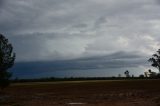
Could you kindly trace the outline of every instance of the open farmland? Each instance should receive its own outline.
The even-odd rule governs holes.
[[[119,80],[115,81],[109,80],[103,80],[101,81],[72,81],[50,82],[45,82],[23,83],[16,83],[11,85],[11,86],[4,90],[4,92],[0,94],[0,106],[160,106],[160,80]]]

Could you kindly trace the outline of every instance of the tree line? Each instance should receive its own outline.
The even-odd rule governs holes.
[[[124,73],[126,77],[121,77],[120,73],[118,76],[119,77],[90,77],[86,78],[82,77],[78,78],[56,78],[52,77],[50,78],[34,79],[18,79],[18,78],[14,80],[10,80],[12,73],[7,70],[12,67],[14,64],[14,63],[16,56],[15,52],[13,52],[13,47],[11,43],[10,44],[7,38],[6,39],[4,35],[0,34],[0,88],[2,89],[6,87],[11,83],[9,82],[19,82],[36,81],[53,81],[70,80],[104,80],[109,79],[107,80],[114,79],[130,79],[147,78],[160,78],[160,49],[154,54],[152,56],[148,61],[152,64],[151,65],[159,70],[159,73],[156,73],[152,71],[149,69],[148,72],[146,72],[138,77],[134,77],[134,75],[130,75],[128,70],[127,69]]]

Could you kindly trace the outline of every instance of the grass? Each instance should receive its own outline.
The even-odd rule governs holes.
[[[154,106],[160,104],[160,101],[158,101],[160,98],[160,80],[149,80],[143,79],[145,80],[98,80],[76,81],[67,81],[45,82],[34,82],[18,83],[14,83],[9,87],[5,90],[5,95],[6,95],[10,98],[7,98],[5,102],[1,103],[2,106],[8,106],[8,104],[10,104],[9,106],[17,105],[24,106],[65,106],[69,103],[84,103],[83,106],[98,106],[96,105],[103,106],[113,106],[111,105],[117,106],[130,105],[132,106],[135,102],[139,104],[139,106],[144,106],[142,105],[149,106],[149,105]]]

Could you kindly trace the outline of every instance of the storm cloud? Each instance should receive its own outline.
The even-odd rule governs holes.
[[[117,75],[117,73],[121,73],[121,75],[124,71],[124,69],[132,69],[131,73],[137,75],[143,73],[143,69],[145,68],[141,66],[146,66],[146,68],[148,64],[144,56],[140,56],[139,54],[135,53],[130,53],[118,52],[113,54],[104,56],[91,57],[87,58],[83,58],[68,60],[47,61],[29,62],[20,62],[15,65],[12,70],[13,72],[14,70],[14,76],[18,76],[21,78],[26,78],[43,77],[41,76],[47,77],[51,76],[52,77],[72,77],[79,76],[77,77],[99,76],[103,76]],[[137,70],[133,71],[133,70],[136,66],[137,69],[141,69],[142,70]],[[100,71],[105,70],[102,72]],[[113,71],[118,70],[115,72]],[[96,73],[96,74],[93,73],[97,72]]]
[[[101,63],[108,64],[113,64],[117,62],[117,60],[114,60],[116,52],[119,56],[122,59],[128,58],[124,61],[133,61],[131,62],[124,62],[125,66],[132,66],[136,67],[140,65],[145,67],[147,59],[159,48],[160,42],[159,44],[160,36],[159,37],[160,29],[160,16],[159,12],[160,8],[159,0],[136,0],[132,1],[128,0],[80,0],[81,1],[73,0],[15,0],[4,0],[6,1],[0,0],[0,33],[4,34],[9,40],[13,45],[17,56],[16,63],[25,62],[37,62],[66,61],[84,59],[83,64],[91,64],[95,66],[92,60],[96,60],[96,64]],[[139,59],[138,60],[134,58],[133,54],[138,55]],[[104,57],[101,61],[101,62],[96,59]],[[85,63],[84,61],[88,61],[88,57],[91,62]],[[114,67],[120,67],[117,65],[115,66],[111,66]],[[114,61],[109,61],[109,58]],[[104,65],[99,65],[100,68]],[[103,61],[104,59],[107,63]],[[85,66],[89,68],[88,65]]]

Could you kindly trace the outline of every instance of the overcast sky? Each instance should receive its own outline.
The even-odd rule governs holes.
[[[0,0],[0,33],[4,34],[9,40],[12,43],[17,56],[16,61],[17,63],[24,62],[44,62],[59,61],[63,62],[65,61],[67,65],[70,60],[79,62],[78,64],[82,63],[78,61],[84,61],[82,66],[89,67],[96,66],[93,63],[95,60],[97,67],[103,67],[105,63],[105,65],[114,64],[114,68],[119,66],[122,67],[121,62],[117,63],[119,61],[123,61],[123,66],[142,67],[146,67],[146,62],[151,55],[159,48],[160,44],[160,11],[160,1],[156,0]],[[85,64],[92,64],[88,65]]]

